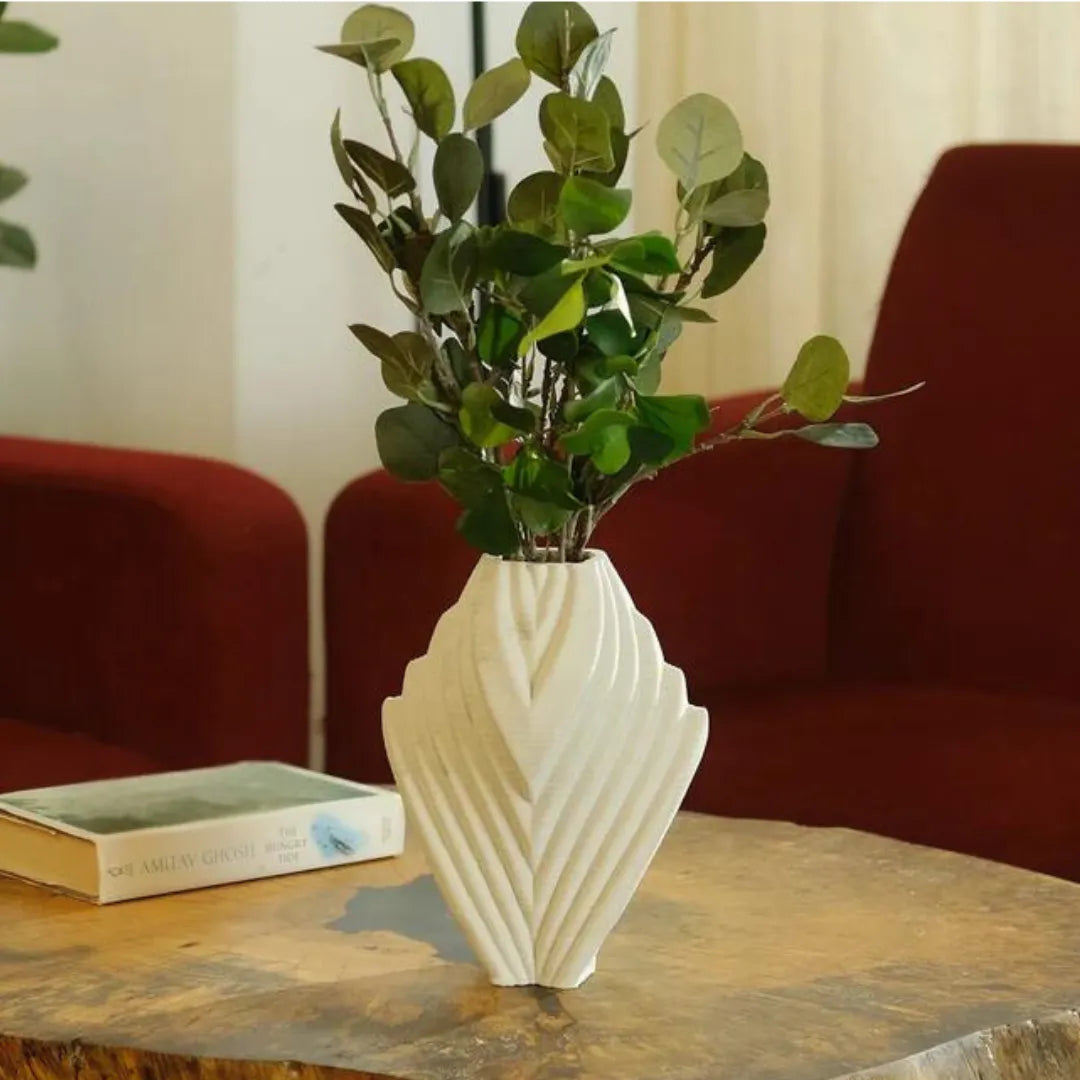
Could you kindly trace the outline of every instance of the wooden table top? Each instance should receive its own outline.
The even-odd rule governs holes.
[[[1080,886],[1004,866],[852,832],[681,814],[620,926],[600,954],[597,974],[577,992],[492,988],[478,969],[415,850],[398,859],[99,908],[15,882],[0,882],[0,1077],[101,1077],[404,1078],[420,1080],[822,1080],[910,1056],[980,1029],[1053,1016],[1080,1004]],[[1007,1073],[1011,1076],[1080,1077],[1080,1024],[1068,1014],[1043,1028],[1011,1028],[997,1040],[1026,1031],[1076,1071]],[[879,1079],[931,1076],[916,1062],[866,1074]],[[962,1051],[1000,1063],[1002,1043],[983,1040]],[[133,1053],[95,1049],[99,1046],[139,1048]],[[1000,1074],[950,1071],[948,1077]]]

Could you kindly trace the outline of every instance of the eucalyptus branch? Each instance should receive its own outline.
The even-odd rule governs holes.
[[[381,73],[374,73],[369,63],[366,68],[370,91],[387,134],[395,160],[405,168],[409,168],[408,163],[403,155],[396,136],[383,90]],[[422,209],[419,197],[415,189],[409,192],[410,205],[418,219],[422,220]]]

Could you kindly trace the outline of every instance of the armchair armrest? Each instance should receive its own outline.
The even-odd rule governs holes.
[[[0,438],[0,612],[4,613],[0,659],[0,715],[46,727],[79,732],[144,752],[166,767],[186,767],[258,756],[304,763],[308,747],[307,539],[303,522],[291,498],[269,482],[234,466],[196,458],[36,440]]]

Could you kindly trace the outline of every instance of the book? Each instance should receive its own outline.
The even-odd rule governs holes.
[[[254,762],[0,794],[0,872],[102,904],[398,855],[404,848],[404,812],[400,796],[392,790],[347,781],[282,763]]]

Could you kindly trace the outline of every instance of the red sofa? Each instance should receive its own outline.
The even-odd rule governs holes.
[[[855,454],[790,442],[734,445],[682,462],[622,502],[597,533],[644,612],[654,621],[669,659],[687,673],[691,698],[711,711],[710,747],[685,805],[710,812],[854,827],[984,856],[1080,880],[1080,444],[1074,415],[1080,396],[1080,147],[984,146],[951,150],[940,159],[907,224],[885,291],[866,375],[866,392],[884,392],[926,379],[922,392],[866,411],[883,438],[879,449]],[[354,481],[335,501],[326,524],[327,739],[330,770],[380,781],[389,776],[379,734],[379,702],[399,689],[404,664],[423,650],[439,612],[456,597],[475,557],[452,533],[456,509],[434,486],[405,485],[377,473]],[[722,403],[721,421],[742,416],[746,400]]]
[[[307,539],[303,521],[289,497],[267,481],[238,468],[215,461],[30,439],[0,438],[0,791],[260,757],[305,763],[308,747]]]

